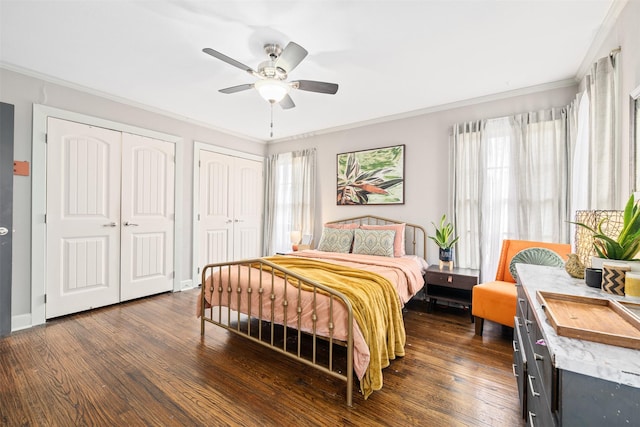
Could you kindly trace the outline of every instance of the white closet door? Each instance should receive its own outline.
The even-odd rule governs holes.
[[[262,162],[239,158],[235,158],[234,165],[233,193],[234,197],[234,237],[233,252],[235,260],[255,258],[261,256],[262,238],[263,182],[262,175],[263,166]]]
[[[120,290],[119,258],[120,254],[120,165],[121,133],[114,131],[52,118],[48,118],[47,164],[46,271],[46,319],[119,302]]]
[[[212,263],[224,262],[232,260],[233,252],[233,206],[230,202],[231,193],[230,186],[230,177],[233,161],[232,157],[204,150],[200,150],[199,155],[200,162],[199,181],[199,232],[197,237],[200,241],[199,248],[200,267]]]
[[[262,162],[217,153],[200,149],[199,156],[200,163],[199,180],[199,219],[198,236],[199,264],[200,268],[207,264],[259,257],[261,252],[263,195]]]
[[[122,184],[121,279],[121,300],[124,301],[171,290],[173,285],[174,259],[174,187],[175,145],[165,141],[124,133],[123,137]]]

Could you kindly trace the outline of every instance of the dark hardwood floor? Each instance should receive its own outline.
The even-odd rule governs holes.
[[[344,383],[209,324],[204,337],[200,337],[200,322],[195,316],[197,289],[173,294],[165,294],[53,320],[44,325],[15,333],[0,340],[0,424],[10,426],[191,426],[261,425],[298,426],[302,425],[389,426],[521,426],[516,383],[512,373],[512,339],[499,325],[486,324],[483,338],[476,337],[468,313],[457,308],[437,306],[432,314],[421,301],[411,302],[405,315],[407,338],[406,357],[395,360],[384,372],[384,387],[365,400],[356,392],[353,408],[346,407]]]

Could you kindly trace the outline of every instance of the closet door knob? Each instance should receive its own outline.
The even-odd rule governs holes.
[[[103,227],[116,227],[117,225],[117,223],[115,222],[109,222],[111,223],[104,224]]]
[[[133,223],[131,223],[127,221],[127,222],[124,223],[125,226],[139,226],[139,224]]]

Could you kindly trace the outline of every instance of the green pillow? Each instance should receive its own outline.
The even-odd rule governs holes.
[[[350,253],[354,235],[354,229],[340,229],[324,227],[317,249],[321,251],[344,253]]]
[[[352,252],[355,254],[374,255],[392,257],[394,256],[394,248],[395,230],[375,230],[355,229],[355,235],[354,244]]]
[[[537,247],[535,247],[520,250],[512,259],[509,266],[509,270],[513,278],[517,280],[516,264],[521,263],[557,267],[564,267],[564,260],[555,252],[549,249]]]

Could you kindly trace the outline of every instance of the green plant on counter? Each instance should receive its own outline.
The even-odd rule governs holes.
[[[599,257],[609,259],[616,260],[639,261],[636,257],[640,249],[640,209],[632,194],[629,199],[624,210],[623,217],[623,225],[619,235],[616,239],[609,237],[603,232],[602,227],[609,218],[603,218],[599,223],[595,229],[585,224],[577,222],[572,223],[587,229],[593,233],[594,244],[594,248]]]

